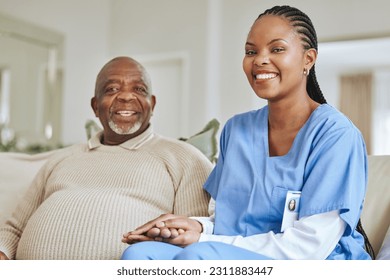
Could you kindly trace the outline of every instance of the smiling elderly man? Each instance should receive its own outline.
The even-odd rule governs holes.
[[[152,94],[150,78],[143,66],[130,57],[117,57],[108,62],[97,76],[95,94],[91,101],[93,110],[103,126],[103,131],[91,138],[87,144],[77,144],[58,151],[54,154],[36,176],[24,198],[17,207],[13,215],[0,230],[0,259],[119,259],[126,246],[121,240],[124,233],[163,213],[172,213],[190,216],[206,216],[209,197],[201,187],[212,169],[212,164],[198,149],[182,141],[166,138],[154,133],[150,120],[156,101],[156,97]]]

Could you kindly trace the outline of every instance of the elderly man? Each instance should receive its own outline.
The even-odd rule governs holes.
[[[190,216],[206,216],[209,197],[201,187],[212,169],[210,161],[196,148],[184,142],[163,137],[154,133],[150,120],[157,99],[152,95],[150,78],[142,65],[128,57],[117,57],[108,62],[100,71],[96,81],[95,94],[91,101],[92,108],[102,125],[104,130],[89,140],[87,144],[77,144],[58,151],[48,161],[35,178],[25,196],[5,225],[0,228],[0,259],[119,259],[126,246],[121,240],[123,234],[163,213],[172,213]]]

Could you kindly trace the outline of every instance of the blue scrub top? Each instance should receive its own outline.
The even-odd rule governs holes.
[[[247,236],[272,231],[280,234],[287,191],[301,191],[299,218],[335,210],[339,210],[342,219],[348,224],[342,238],[328,259],[370,259],[364,248],[364,239],[355,229],[361,213],[367,185],[367,156],[364,140],[360,132],[347,117],[328,104],[322,104],[312,114],[296,136],[288,153],[282,156],[269,156],[268,135],[268,105],[259,110],[236,115],[227,122],[222,132],[220,142],[220,155],[216,166],[206,182],[204,187],[216,201],[214,234]]]

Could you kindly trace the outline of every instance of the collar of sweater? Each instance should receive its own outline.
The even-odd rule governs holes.
[[[135,150],[141,147],[142,146],[154,136],[152,124],[150,124],[148,128],[141,134],[133,138],[129,139],[129,140],[118,145],[119,146],[126,149],[131,150]],[[103,131],[100,131],[95,135],[88,140],[88,147],[90,150],[95,149],[99,147],[104,146],[101,142],[102,137],[103,135]]]

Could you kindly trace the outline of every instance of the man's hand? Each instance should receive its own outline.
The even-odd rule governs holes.
[[[143,241],[152,241],[157,240],[158,236],[160,235],[160,231],[158,227],[155,225],[166,220],[172,218],[178,217],[178,216],[171,214],[163,214],[158,217],[157,218],[150,221],[130,232],[124,234],[122,240],[122,242],[130,244],[132,244]]]
[[[9,259],[4,253],[0,251],[0,260],[9,260]]]
[[[197,221],[193,219],[186,217],[176,217],[178,218],[169,219],[164,221],[157,225],[160,231],[160,237],[162,240],[164,242],[183,247],[185,247],[193,243],[198,242],[202,228],[201,224]],[[176,231],[171,230],[175,229]]]
[[[169,243],[183,247],[198,241],[202,230],[201,224],[197,221],[184,216],[179,216],[171,214],[163,214],[157,218],[139,227],[135,230],[124,235],[122,241],[125,243],[132,244],[143,241],[160,241]]]

